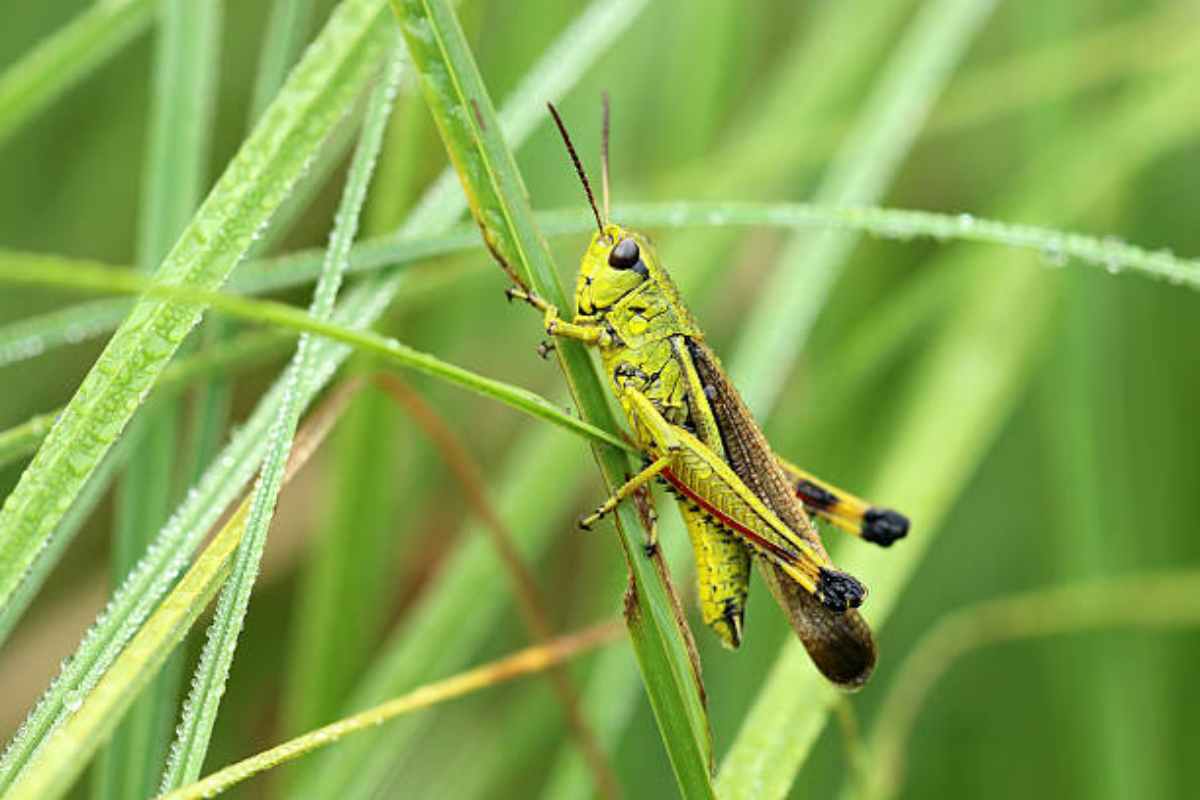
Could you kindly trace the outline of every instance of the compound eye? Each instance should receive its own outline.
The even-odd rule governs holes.
[[[641,257],[638,245],[630,238],[626,238],[619,241],[611,250],[608,261],[609,265],[616,269],[629,269],[635,266]]]

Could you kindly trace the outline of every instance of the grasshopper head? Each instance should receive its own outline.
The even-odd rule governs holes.
[[[594,235],[581,263],[576,288],[576,309],[579,314],[590,315],[602,313],[630,292],[641,286],[650,276],[648,263],[652,258],[649,242],[641,235],[610,222]]]

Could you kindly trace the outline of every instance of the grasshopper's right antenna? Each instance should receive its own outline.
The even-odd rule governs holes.
[[[552,103],[547,103],[547,107],[552,115],[559,130],[584,188],[590,205],[595,217],[600,233],[604,236],[604,225],[585,171],[569,136],[565,126],[557,110]]]
[[[611,219],[610,202],[610,178],[609,155],[610,123],[610,102],[608,92],[602,91],[602,125],[601,148],[603,205],[605,219]]]

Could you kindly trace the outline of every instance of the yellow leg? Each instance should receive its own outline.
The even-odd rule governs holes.
[[[560,320],[558,309],[537,295],[518,288],[510,288],[505,291],[508,298],[521,300],[544,312],[544,327],[547,335],[574,339],[590,346],[609,347],[612,343],[612,338],[604,328],[591,325],[581,325]]]
[[[590,515],[579,519],[579,526],[585,530],[590,530],[591,526],[616,508],[618,504],[632,495],[639,489],[655,478],[670,465],[671,459],[665,456],[655,461],[628,481]]]
[[[782,459],[776,459],[792,481],[798,497],[810,513],[826,520],[843,531],[884,547],[905,536],[909,528],[909,520],[903,515],[893,510],[875,506],[841,489]]]

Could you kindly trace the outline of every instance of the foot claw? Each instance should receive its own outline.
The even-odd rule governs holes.
[[[555,350],[555,344],[551,341],[542,341],[537,347],[537,353],[543,360],[548,359],[551,352]]]

